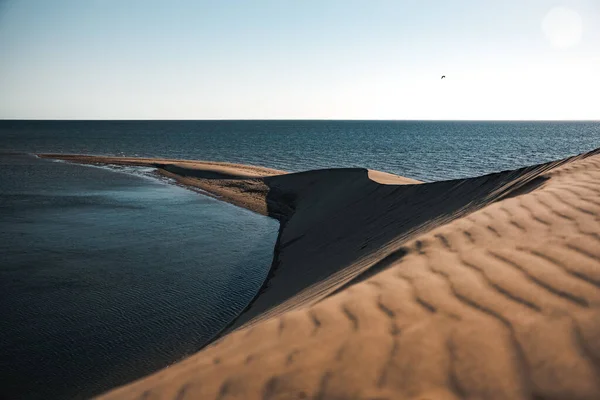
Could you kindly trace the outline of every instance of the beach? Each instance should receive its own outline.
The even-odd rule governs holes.
[[[273,400],[600,400],[600,107],[592,105],[600,92],[600,0],[530,1],[361,1],[167,2],[119,1],[0,1],[0,339],[0,399]]]
[[[241,315],[209,346],[178,364],[106,394],[106,398],[356,398],[443,399],[480,398],[514,399],[539,398],[589,399],[599,398],[600,278],[600,150],[539,165],[472,178],[426,183],[357,168],[328,169],[287,174],[277,170],[231,164],[174,160],[52,155],[47,156],[77,163],[101,163],[151,166],[182,184],[194,186],[225,201],[277,218],[281,222],[271,270],[259,293]]]

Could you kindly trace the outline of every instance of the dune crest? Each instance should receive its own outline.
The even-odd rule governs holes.
[[[600,398],[600,149],[583,155],[540,165],[473,178],[422,184],[394,185],[377,183],[362,169],[335,169],[257,178],[263,185],[267,214],[277,216],[282,222],[272,272],[261,293],[222,338],[190,358],[150,376],[105,394],[105,398],[285,399],[289,398],[382,399],[595,399]]]
[[[368,170],[368,177],[373,181],[382,184],[396,185],[409,184],[417,184],[422,182],[413,179],[384,172],[373,170]]]

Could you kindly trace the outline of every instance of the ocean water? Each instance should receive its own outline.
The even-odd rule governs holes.
[[[148,169],[112,170],[50,161],[28,156],[1,155],[0,164],[0,399],[54,399],[85,398],[162,368],[198,350],[246,306],[263,282],[270,266],[278,228],[275,221],[152,177]]]
[[[198,159],[244,163],[294,171],[333,167],[367,167],[427,181],[466,177],[553,160],[600,147],[600,122],[435,122],[399,121],[0,121],[0,398],[84,398],[171,364],[198,349],[241,311],[263,282],[270,265],[278,224],[272,220],[198,194],[154,177],[151,168],[102,168],[41,160],[26,154],[47,152]]]
[[[600,122],[439,122],[417,121],[124,121],[24,122],[0,121],[0,151],[53,152],[201,159],[245,163],[293,171],[333,167],[363,167],[380,170],[427,181],[467,177],[548,161],[600,147]]]

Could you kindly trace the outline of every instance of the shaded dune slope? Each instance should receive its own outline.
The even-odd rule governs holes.
[[[344,399],[599,399],[600,389],[600,150],[546,164],[474,178],[425,184],[383,185],[369,179],[367,170],[328,170],[257,178],[266,186],[267,214],[276,215],[282,222],[272,273],[260,294],[225,336],[197,354],[165,370],[108,393],[105,398],[285,399],[289,398]]]

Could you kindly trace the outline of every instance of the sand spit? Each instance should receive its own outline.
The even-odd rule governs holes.
[[[286,173],[286,172],[267,168],[229,163],[153,158],[138,158],[53,154],[37,154],[42,158],[48,158],[84,164],[107,164],[133,166],[155,167],[160,174],[172,178],[185,185],[196,187],[222,200],[251,210],[264,215],[268,215],[265,199],[268,189],[262,182],[262,178]]]
[[[245,178],[264,184],[266,213],[282,220],[272,273],[261,293],[230,329],[229,333],[197,354],[162,371],[106,394],[106,398],[274,399],[303,398],[326,399],[599,399],[600,391],[600,149],[586,154],[555,162],[475,178],[422,184],[381,184],[370,179],[367,169],[336,169]]]

